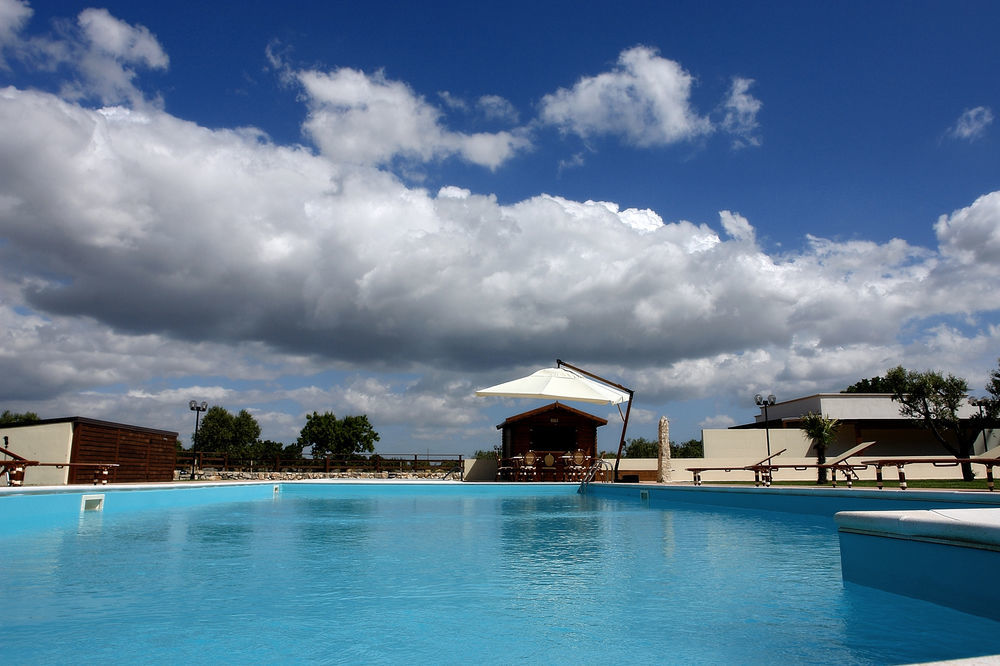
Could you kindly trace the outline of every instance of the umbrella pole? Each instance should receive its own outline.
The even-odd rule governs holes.
[[[631,406],[633,393],[630,389],[629,392],[630,399],[623,420],[623,424],[618,451],[614,468],[614,482],[619,483],[619,466],[623,451]]]
[[[625,414],[623,418],[623,424],[618,451],[614,468],[614,483],[619,482],[619,466],[624,446],[629,417],[634,394],[633,390],[608,380],[558,359],[557,360],[557,367],[564,366],[589,377],[619,389],[625,391],[629,394],[629,399]]]

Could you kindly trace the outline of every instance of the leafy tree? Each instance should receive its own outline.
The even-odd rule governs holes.
[[[283,449],[283,444],[279,442],[275,442],[271,440],[257,440],[248,447],[248,457],[253,460],[264,461],[269,461],[281,456]]]
[[[37,414],[33,412],[16,413],[9,410],[4,410],[0,415],[0,426],[17,425],[27,423],[36,422],[40,420]]]
[[[892,387],[889,383],[887,378],[883,378],[880,376],[875,376],[870,379],[866,378],[861,380],[841,391],[841,393],[892,393]]]
[[[281,452],[281,457],[288,459],[298,459],[302,458],[303,446],[297,443],[294,443],[285,445]]]
[[[356,416],[349,416],[339,419],[331,412],[320,414],[314,411],[312,415],[307,415],[305,424],[296,443],[303,447],[312,446],[312,458],[330,457],[339,458],[348,458],[363,452],[374,452],[374,442],[380,441],[380,436],[373,428],[366,415]]]
[[[820,414],[810,412],[803,416],[801,422],[801,428],[812,440],[817,452],[817,464],[822,465],[826,463],[826,452],[828,447],[834,443],[840,423],[837,419],[827,418]],[[825,484],[827,480],[827,468],[818,468],[817,484]]]
[[[998,368],[991,371],[985,389],[990,396],[983,401],[984,413],[984,417],[994,423],[1000,416],[1000,360],[998,360]]]
[[[235,416],[220,406],[211,406],[202,418],[197,434],[192,437],[194,451],[205,451],[225,453],[233,460],[241,460],[251,457],[253,447],[260,437],[260,427],[255,418],[246,410],[242,410]]]
[[[913,419],[931,432],[934,437],[948,452],[959,458],[969,458],[973,453],[975,440],[983,424],[978,416],[971,419],[960,419],[957,411],[965,401],[969,389],[965,379],[949,374],[945,376],[935,371],[914,372],[899,365],[886,373],[886,380],[892,388],[893,400],[900,404],[900,413]],[[970,463],[962,463],[963,478],[968,481],[975,478]]]
[[[623,456],[624,458],[657,458],[659,455],[659,443],[642,437],[629,438]]]
[[[473,456],[476,460],[480,459],[495,460],[499,459],[499,452],[496,448],[489,450],[476,450]]]
[[[626,448],[623,454],[624,458],[657,458],[659,454],[659,443],[642,437],[628,438]],[[671,458],[699,458],[704,456],[702,440],[692,439],[680,444],[670,441]],[[609,457],[615,457],[615,453],[611,453]]]
[[[704,450],[703,441],[696,439],[691,439],[679,445],[671,441],[671,458],[700,458],[704,456]]]

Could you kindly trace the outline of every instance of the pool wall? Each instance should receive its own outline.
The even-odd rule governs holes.
[[[194,506],[209,503],[271,500],[280,489],[280,484],[261,483],[190,484],[146,484],[131,486],[63,486],[2,489],[0,493],[0,535],[64,525],[77,521],[81,515],[91,511],[102,511],[108,514],[154,509]]]
[[[942,508],[967,508],[1000,507],[1000,493],[965,491],[960,492],[886,489],[876,490],[844,488],[766,487],[740,486],[720,487],[590,483],[581,492],[599,497],[629,499],[657,504],[682,503],[831,516],[841,511],[894,511]]]
[[[992,575],[1000,566],[1000,509],[944,509],[927,511],[843,512],[836,514],[839,535],[843,580],[850,582],[936,603],[1000,621],[1000,607],[996,603],[996,593]]]
[[[116,485],[110,486],[77,485],[21,488],[0,488],[0,536],[75,524],[83,516],[97,512],[109,514],[196,506],[229,502],[269,501],[282,496],[330,495],[338,490],[353,497],[370,495],[375,496],[398,492],[411,494],[423,492],[436,494],[459,493],[464,495],[495,494],[501,485],[509,495],[571,494],[576,492],[577,484],[468,484],[457,481],[423,480],[331,480],[325,479],[287,482],[270,481]]]

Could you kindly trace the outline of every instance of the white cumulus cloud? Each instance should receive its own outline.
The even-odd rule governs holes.
[[[974,108],[965,110],[958,119],[956,123],[950,130],[950,134],[954,137],[970,141],[973,141],[982,137],[985,133],[987,127],[992,123],[994,118],[992,110],[989,107],[979,106]]]
[[[735,136],[733,144],[734,148],[742,148],[748,146],[761,146],[761,140],[758,133],[759,127],[757,115],[762,107],[762,102],[748,93],[754,81],[750,79],[735,76],[728,96],[723,105],[725,115],[722,122],[723,129]]]
[[[304,89],[309,112],[303,128],[327,157],[338,162],[379,165],[386,164],[399,157],[422,161],[455,156],[493,170],[531,144],[523,133],[508,131],[469,134],[449,131],[441,123],[441,112],[404,83],[388,79],[383,72],[369,74],[346,67],[329,72],[311,70],[297,72],[296,77]],[[446,95],[445,99],[453,108],[458,102]]]
[[[611,71],[580,79],[571,89],[564,88],[544,97],[541,102],[541,120],[581,136],[618,135],[634,145],[643,147],[676,143],[712,133],[713,127],[708,118],[699,116],[691,106],[690,97],[694,78],[676,62],[659,56],[656,50],[645,46],[636,46],[621,53],[616,67]]]

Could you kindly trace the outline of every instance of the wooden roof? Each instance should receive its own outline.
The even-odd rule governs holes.
[[[595,423],[595,427],[599,427],[607,424],[607,420],[579,410],[567,406],[558,402],[556,402],[519,414],[509,417],[502,423],[495,427],[499,429],[523,420],[529,419],[547,412],[560,411],[568,412],[582,417]]]

